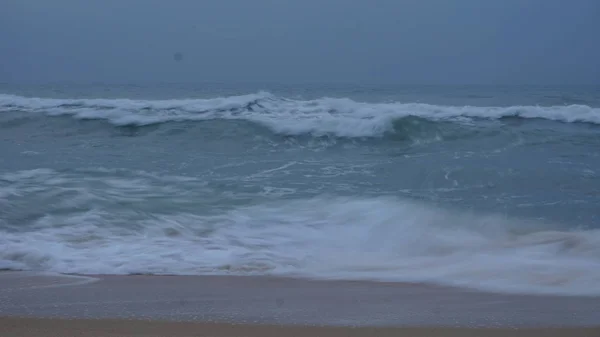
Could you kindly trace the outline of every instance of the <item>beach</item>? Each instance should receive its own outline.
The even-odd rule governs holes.
[[[180,337],[198,337],[202,336],[225,337],[236,337],[241,336],[258,337],[285,336],[289,337],[300,336],[352,337],[373,336],[403,336],[422,337],[429,336],[433,337],[442,336],[456,337],[463,336],[485,336],[493,337],[510,336],[549,337],[553,336],[596,337],[599,330],[595,328],[571,328],[553,329],[543,328],[523,329],[489,328],[444,328],[422,327],[415,328],[389,327],[365,327],[357,328],[266,325],[230,324],[176,322],[104,320],[79,320],[41,319],[0,318],[0,333],[7,337],[25,336],[48,337],[60,336],[69,337],[73,336],[124,337],[136,336],[159,337],[167,336]]]
[[[292,336],[355,337],[372,336],[431,337],[600,337],[600,0],[476,1],[173,1],[57,1],[2,1],[0,20],[0,209],[0,337],[285,337]]]
[[[346,281],[319,281],[269,277],[210,276],[148,276],[142,275],[120,276],[66,276],[21,272],[2,272],[0,276],[0,336],[312,336],[597,336],[600,331],[600,299],[595,297],[510,295],[470,291],[461,289],[414,284]]]

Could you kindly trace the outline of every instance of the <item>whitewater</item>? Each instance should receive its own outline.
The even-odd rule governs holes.
[[[460,106],[439,106],[427,104],[407,103],[360,103],[347,98],[324,98],[313,100],[294,100],[276,96],[267,92],[260,92],[255,94],[207,99],[160,100],[100,99],[59,99],[29,98],[12,95],[0,95],[0,111],[17,111],[27,113],[41,112],[50,116],[68,115],[78,119],[94,119],[105,120],[114,125],[121,126],[132,125],[139,126],[171,122],[202,121],[219,119],[246,120],[266,126],[274,132],[289,135],[311,134],[317,136],[330,135],[342,137],[377,137],[391,131],[393,121],[408,117],[418,117],[431,120],[446,120],[457,121],[473,119],[497,119],[511,117],[535,119],[535,118],[572,123],[576,122],[600,124],[600,109],[582,105],[552,106],[548,107],[532,106],[490,107]]]
[[[453,97],[458,104],[443,104],[380,97],[333,97],[334,91],[306,99],[285,91],[193,98],[151,99],[151,92],[127,92],[132,98],[78,96],[73,88],[68,98],[7,92],[0,95],[0,269],[82,274],[270,275],[320,279],[416,282],[507,293],[600,296],[600,154],[600,111],[592,97],[577,104],[531,104],[541,92],[514,90],[510,105],[482,104],[480,98]],[[443,91],[440,98],[454,93]]]

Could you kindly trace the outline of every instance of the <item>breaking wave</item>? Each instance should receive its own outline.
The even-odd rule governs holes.
[[[579,229],[565,230],[558,227],[487,215],[460,212],[398,198],[321,196],[309,198],[264,201],[205,212],[197,211],[198,199],[211,192],[192,178],[158,176],[135,171],[119,177],[112,171],[99,172],[100,176],[68,174],[50,170],[33,170],[1,175],[0,191],[4,224],[0,230],[0,268],[91,274],[179,274],[184,275],[229,274],[278,275],[330,279],[423,282],[513,293],[533,293],[587,295],[600,295],[600,231]],[[189,189],[190,184],[196,184],[198,188]]]
[[[467,123],[482,119],[494,120],[509,117],[528,119],[542,119],[568,123],[583,123],[600,124],[600,109],[585,105],[488,107],[464,106],[441,106],[417,103],[370,103],[358,102],[345,98],[324,98],[313,100],[294,100],[276,96],[266,92],[247,95],[204,99],[144,100],[120,99],[68,99],[34,98],[0,94],[0,112],[40,113],[50,116],[71,116],[77,119],[104,120],[116,126],[141,126],[172,122],[219,120],[241,120],[256,123],[282,135],[301,135],[347,137],[378,137],[397,132],[395,125],[398,121],[411,117],[437,122],[441,121]]]

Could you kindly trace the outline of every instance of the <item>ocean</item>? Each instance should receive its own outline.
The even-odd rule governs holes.
[[[600,295],[600,86],[423,86],[196,84],[132,85],[5,85],[0,85],[0,269],[85,274],[269,275],[321,279],[412,282],[463,287],[494,292],[564,295]]]

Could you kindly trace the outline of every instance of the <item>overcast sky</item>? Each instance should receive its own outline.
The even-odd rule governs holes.
[[[424,84],[600,84],[600,0],[185,0],[2,0],[0,15],[0,82],[94,82],[115,83],[184,82],[277,82],[281,83],[322,82]],[[178,51],[183,57],[179,62],[173,58]]]

